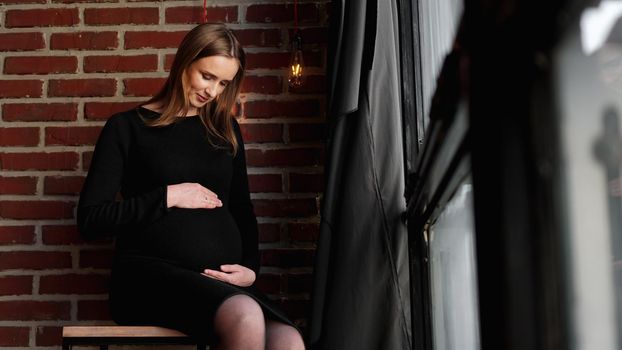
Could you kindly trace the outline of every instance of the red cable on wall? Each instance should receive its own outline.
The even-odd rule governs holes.
[[[294,27],[296,33],[298,30],[298,0],[295,0],[294,3]]]

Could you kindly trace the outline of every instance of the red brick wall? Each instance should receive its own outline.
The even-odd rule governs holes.
[[[78,194],[88,168],[94,143],[105,120],[113,113],[132,107],[154,93],[162,82],[180,39],[200,18],[202,1],[78,0],[0,0],[0,281],[0,347],[58,347],[61,325],[109,322],[106,300],[112,242],[85,243],[78,237],[74,224]],[[209,0],[209,20],[228,22],[245,46],[248,54],[248,76],[244,84],[239,114],[246,142],[252,195],[259,222],[263,269],[257,284],[281,305],[304,329],[307,323],[314,246],[317,239],[324,153],[322,140],[325,115],[324,80],[328,0],[300,1],[300,21],[306,45],[305,59],[311,75],[305,87],[293,92],[286,86],[287,49],[293,23],[292,2],[240,0]]]

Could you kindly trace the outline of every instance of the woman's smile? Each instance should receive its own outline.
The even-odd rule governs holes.
[[[201,94],[197,93],[198,98],[201,103],[204,103],[209,101],[210,100],[206,97],[203,97]]]

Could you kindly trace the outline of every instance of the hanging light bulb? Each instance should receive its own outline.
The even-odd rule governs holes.
[[[293,38],[291,50],[292,50],[289,68],[288,81],[289,86],[294,88],[299,87],[303,85],[305,80],[305,69],[303,57],[302,46],[302,39],[298,30],[296,33]]]
[[[291,42],[291,54],[288,77],[288,85],[292,88],[303,86],[305,77],[304,72],[305,68],[303,59],[302,44],[302,39],[298,25],[298,0],[294,0],[294,36]]]

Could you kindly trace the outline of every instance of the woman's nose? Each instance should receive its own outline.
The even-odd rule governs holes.
[[[213,82],[208,82],[208,83],[205,89],[206,94],[208,94],[211,98],[215,97],[216,91],[216,84]]]

